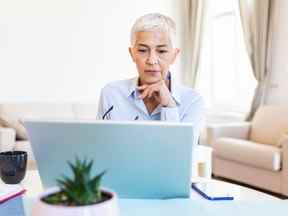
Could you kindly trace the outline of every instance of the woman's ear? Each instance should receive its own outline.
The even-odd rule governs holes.
[[[131,57],[133,61],[134,62],[135,62],[134,53],[133,52],[133,48],[131,47],[129,47],[129,52]]]
[[[180,52],[180,49],[178,48],[174,48],[174,51],[173,56],[171,62],[171,64],[173,64],[178,56]]]

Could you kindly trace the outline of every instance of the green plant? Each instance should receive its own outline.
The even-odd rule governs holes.
[[[50,204],[59,204],[73,206],[78,206],[94,204],[102,201],[106,199],[105,194],[102,193],[100,189],[100,184],[102,176],[105,174],[105,171],[91,178],[91,169],[93,165],[93,160],[87,162],[86,158],[82,161],[77,158],[76,159],[74,164],[68,161],[69,167],[71,168],[73,175],[72,179],[66,176],[62,176],[62,179],[57,180],[58,185],[60,188],[60,192],[55,193],[44,198],[42,200]]]

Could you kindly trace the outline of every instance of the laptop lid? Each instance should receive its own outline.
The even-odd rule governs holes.
[[[107,171],[102,180],[102,186],[107,187],[115,191],[120,198],[164,198],[189,197],[190,193],[191,165],[192,157],[193,135],[193,124],[185,123],[141,122],[92,121],[25,121],[25,126],[28,132],[32,147],[37,163],[41,180],[44,188],[55,186],[56,180],[63,174],[72,176],[66,161],[74,161],[77,155],[81,160],[85,158],[94,160],[93,171],[93,175],[101,172],[106,169]]]

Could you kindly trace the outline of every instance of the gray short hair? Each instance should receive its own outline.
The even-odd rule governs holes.
[[[167,32],[169,35],[171,42],[172,46],[175,46],[176,34],[176,27],[175,23],[170,17],[157,13],[150,13],[143,16],[142,16],[136,20],[131,30],[130,40],[131,44],[131,46],[134,46],[136,41],[135,35],[137,32],[148,31],[158,31]]]

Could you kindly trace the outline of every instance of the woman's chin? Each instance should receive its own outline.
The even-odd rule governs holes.
[[[161,77],[158,77],[155,76],[151,77],[146,77],[142,79],[140,78],[142,84],[152,84],[160,81],[161,79]]]

